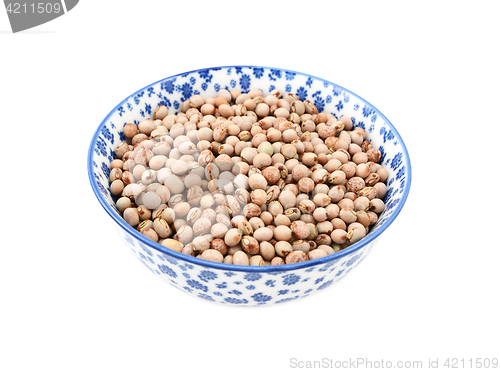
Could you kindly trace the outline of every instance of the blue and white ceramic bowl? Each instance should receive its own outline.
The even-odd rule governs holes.
[[[114,221],[119,235],[137,258],[153,273],[180,290],[210,301],[248,306],[283,303],[305,297],[315,292],[324,290],[347,275],[352,270],[369,254],[383,233],[399,214],[409,194],[411,179],[411,167],[408,153],[401,137],[387,118],[367,101],[348,90],[326,80],[302,73],[283,69],[254,66],[226,66],[192,71],[166,78],[137,91],[118,104],[99,125],[91,141],[88,156],[88,173],[91,185],[99,202]],[[294,93],[302,100],[308,99],[314,102],[320,112],[332,112],[338,117],[348,115],[356,126],[364,128],[373,144],[382,152],[382,164],[390,173],[387,181],[388,191],[385,198],[386,208],[369,234],[362,240],[337,253],[318,259],[289,265],[252,267],[223,264],[206,261],[170,250],[150,240],[128,225],[117,211],[109,190],[108,177],[115,147],[124,139],[123,128],[127,122],[138,123],[145,118],[151,117],[156,106],[162,104],[168,107],[171,113],[179,112],[182,102],[197,93],[206,97],[213,96],[222,88],[230,90],[236,88],[244,92],[257,88],[267,93],[277,88],[284,92]]]

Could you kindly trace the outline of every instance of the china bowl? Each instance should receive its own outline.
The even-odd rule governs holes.
[[[403,207],[409,193],[411,180],[411,167],[408,152],[401,137],[389,120],[371,104],[351,91],[318,77],[290,70],[257,66],[225,66],[191,71],[166,78],[143,88],[127,97],[112,110],[97,128],[91,141],[88,153],[88,174],[91,186],[99,202],[111,218],[124,243],[140,261],[153,273],[180,290],[208,301],[246,306],[276,304],[295,300],[326,289],[349,274],[371,252],[383,233],[396,218]],[[338,252],[324,257],[304,262],[277,266],[242,266],[211,262],[173,251],[147,238],[126,223],[117,210],[110,192],[108,178],[115,147],[124,140],[123,127],[128,122],[138,123],[143,119],[152,117],[155,107],[162,104],[168,107],[171,113],[180,112],[182,102],[199,93],[205,97],[216,96],[220,89],[238,89],[245,93],[254,88],[262,89],[265,95],[275,89],[296,94],[302,100],[311,100],[321,112],[332,113],[339,117],[346,115],[352,119],[354,125],[365,129],[372,144],[381,150],[382,156],[381,164],[388,170],[387,193],[384,199],[386,208],[365,238]]]

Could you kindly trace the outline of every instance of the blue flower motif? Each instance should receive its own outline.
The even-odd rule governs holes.
[[[375,114],[374,113],[371,119],[371,122],[375,122],[377,119],[377,115]]]
[[[337,86],[333,86],[332,92],[334,95],[335,96],[340,96],[338,95],[342,94],[342,90],[341,88]]]
[[[198,296],[199,297],[203,299],[205,299],[211,301],[215,301],[211,296],[201,293],[199,293]]]
[[[114,137],[113,135],[107,127],[103,127],[102,132],[103,137],[111,142],[111,144],[114,144]]]
[[[326,99],[326,103],[329,104],[332,102],[332,97],[331,95],[327,95]]]
[[[110,169],[108,165],[104,163],[101,163],[101,169],[104,174],[104,175],[106,178],[106,179],[108,178],[110,173]]]
[[[262,275],[258,273],[247,273],[244,277],[245,280],[252,281],[256,281],[262,277]]]
[[[227,287],[227,283],[225,282],[221,282],[223,283],[216,284],[216,287],[220,289],[228,288]]]
[[[300,276],[295,274],[288,274],[283,277],[283,284],[288,285],[293,285],[299,281],[300,280]]]
[[[235,298],[227,297],[223,299],[225,300],[224,301],[228,303],[235,304],[245,304],[249,302],[245,299],[241,299]]]
[[[230,82],[230,84],[231,88],[235,88],[237,83],[233,78]]]
[[[317,284],[323,281],[325,277],[320,277],[322,278],[318,278],[315,280],[315,284]]]
[[[243,293],[237,290],[233,290],[228,292],[229,294],[233,294],[238,296],[242,294]]]
[[[302,86],[297,90],[296,94],[299,98],[299,99],[303,101],[307,99],[308,94],[306,89]]]
[[[168,80],[161,83],[161,89],[165,90],[166,91],[170,94],[172,94],[174,91],[175,87],[174,83],[176,79],[171,79],[173,80]]]
[[[294,80],[296,74],[295,72],[287,71],[286,70],[285,75],[286,80]]]
[[[296,297],[291,297],[283,299],[280,300],[276,302],[276,304],[283,303],[294,300],[300,297],[298,296],[294,296]]]
[[[268,280],[265,282],[265,286],[266,285],[270,287],[275,287],[274,282],[275,284],[276,280]]]
[[[251,80],[250,76],[246,74],[243,74],[240,79],[240,82],[239,80],[242,90],[242,92],[245,93],[248,91],[250,86]]]
[[[335,261],[331,261],[327,263],[323,265],[323,267],[318,270],[322,272],[329,270],[328,269],[332,266],[334,266],[336,262]]]
[[[284,295],[288,293],[290,291],[287,289],[283,290],[278,291],[278,295]]]
[[[100,155],[107,156],[106,143],[99,137],[96,142],[96,149],[95,151],[97,155],[102,154]]]
[[[383,137],[383,139],[384,143],[393,139],[394,137],[394,135],[391,130],[387,130],[386,127],[381,127],[381,128],[379,132]]]
[[[402,161],[402,153],[400,152],[398,152],[394,157],[390,165],[391,169],[396,170],[400,165],[401,167]]]
[[[315,100],[314,103],[320,113],[324,110],[325,102],[325,100],[321,97],[318,96]]]
[[[190,274],[189,274],[185,272],[182,273],[182,274],[185,278],[190,279],[191,278]]]
[[[235,67],[235,71],[237,75],[238,74],[242,73],[242,67]]]
[[[338,276],[342,275],[342,273],[346,270],[342,269],[344,270],[339,270],[335,276],[337,277]]]
[[[270,296],[262,294],[264,293],[259,292],[251,296],[252,299],[257,302],[263,304],[266,302],[270,301],[273,298]]]
[[[322,290],[328,287],[332,284],[333,284],[333,280],[334,279],[330,280],[324,283],[316,289],[321,290]]]
[[[348,267],[352,265],[360,258],[361,254],[359,254],[353,257],[348,261],[347,260],[346,266]]]
[[[381,157],[380,162],[383,163],[385,159],[386,155],[386,152],[384,147],[383,146],[379,146],[379,150],[381,153]]]
[[[350,95],[344,92],[344,100],[347,104],[348,103],[350,99]]]
[[[188,280],[186,283],[191,287],[195,289],[200,290],[204,292],[206,292],[208,291],[208,287],[195,280]]]
[[[259,79],[263,76],[264,72],[264,69],[262,68],[256,67],[254,68],[253,69],[253,73],[256,78]]]
[[[181,289],[183,289],[187,292],[192,293],[193,291],[193,289],[186,286],[185,286]]]
[[[391,209],[398,203],[399,203],[400,199],[398,198],[395,199],[390,201],[387,205],[386,209],[387,211]]]
[[[165,260],[166,260],[170,263],[174,265],[177,265],[178,263],[177,259],[176,259],[173,257],[165,254],[164,256]]]
[[[184,83],[181,88],[182,98],[183,101],[188,100],[193,94],[193,90],[192,86],[188,83]]]
[[[254,290],[255,288],[255,286],[253,285],[250,285],[246,286],[246,289],[250,290]]]
[[[224,272],[224,275],[228,276],[226,277],[231,277],[235,275],[237,275],[233,272]]]
[[[218,296],[222,296],[224,295],[220,292],[216,291],[217,292],[213,292],[214,295]]]
[[[191,85],[194,85],[196,83],[196,79],[193,77],[191,77],[190,80]]]
[[[217,278],[218,277],[217,274],[211,271],[207,270],[202,270],[200,274],[197,276],[203,281],[208,282],[209,280],[213,280]]]
[[[343,108],[344,107],[342,102],[340,99],[339,102],[337,105],[334,106],[336,107],[338,111],[341,111]]]
[[[214,86],[214,88],[215,92],[219,92],[219,91],[221,88],[219,84],[217,82]]]
[[[147,254],[150,256],[152,256],[153,255],[150,249],[149,249],[145,246],[141,245],[142,250]]]
[[[399,180],[404,177],[406,172],[405,171],[405,166],[401,167],[398,171],[396,175],[396,179]]]
[[[355,104],[353,107],[353,108],[356,112],[359,108],[361,106],[359,104]]]
[[[208,84],[206,83],[202,83],[201,87],[203,91],[206,91],[208,87]]]
[[[287,84],[285,88],[286,92],[291,92],[292,87],[291,86],[290,84]]]
[[[165,265],[158,265],[158,267],[162,273],[163,273],[170,276],[170,277],[175,278],[177,277],[177,275],[174,270],[173,270],[169,267]]]
[[[210,75],[210,69],[206,69],[204,70],[200,70],[199,73],[200,78],[205,79],[206,83],[211,82],[213,75]]]
[[[368,117],[374,112],[373,108],[372,108],[367,105],[365,105],[362,110],[363,115],[364,117]]]
[[[306,82],[306,85],[309,86],[310,89],[312,86],[313,81],[311,77],[310,76]]]
[[[278,69],[271,69],[271,74],[269,75],[273,74],[271,75],[278,77],[276,78],[281,78],[282,76],[282,71]]]

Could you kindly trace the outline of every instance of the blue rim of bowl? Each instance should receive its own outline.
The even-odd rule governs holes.
[[[247,65],[233,65],[227,66],[210,67],[209,69],[220,68],[224,69],[237,67],[244,68],[252,68],[277,69],[309,77],[338,87],[375,109],[377,113],[391,129],[398,141],[404,155],[407,160],[407,178],[401,198],[391,215],[378,229],[352,245],[336,253],[320,258],[299,263],[288,264],[273,266],[244,266],[212,262],[178,252],[165,247],[149,239],[127,224],[121,216],[107,204],[100,191],[94,178],[93,167],[93,154],[97,138],[111,115],[130,98],[142,91],[165,80],[206,70],[205,68],[184,72],[161,79],[142,88],[131,94],[112,109],[97,128],[93,136],[88,150],[87,165],[88,174],[91,186],[100,204],[110,216],[126,233],[130,234],[148,247],[178,259],[197,265],[220,270],[248,272],[280,272],[297,270],[327,263],[331,261],[335,261],[356,251],[378,238],[392,223],[400,213],[407,199],[411,187],[412,173],[410,157],[405,144],[399,133],[391,122],[374,106],[358,95],[339,85],[313,75],[282,68]]]

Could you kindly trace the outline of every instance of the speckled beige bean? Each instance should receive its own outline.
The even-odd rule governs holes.
[[[131,226],[135,226],[139,224],[140,220],[139,215],[136,208],[126,208],[123,213],[123,217],[127,223]]]
[[[349,225],[348,230],[346,237],[347,241],[351,243],[354,243],[360,240],[364,237],[366,236],[366,228],[362,225],[359,223],[351,223],[353,224]]]
[[[342,208],[339,213],[339,217],[347,224],[349,224],[355,222],[357,218],[355,211],[353,209],[349,208],[345,207],[347,208]]]
[[[257,241],[261,242],[266,241],[270,241],[273,237],[273,232],[270,228],[264,227],[262,227],[253,232],[253,236]]]
[[[306,223],[302,221],[298,220],[300,221],[295,221],[291,223],[291,230],[294,236],[299,239],[306,239],[308,238],[310,234],[310,230]]]
[[[317,259],[320,258],[325,257],[327,256],[327,252],[323,250],[319,249],[314,249],[308,253],[308,259],[311,260]]]
[[[379,198],[375,198],[371,200],[369,204],[369,208],[372,212],[379,213],[383,212],[385,209],[385,203]]]
[[[212,226],[211,225],[210,231],[211,235],[215,238],[224,238],[229,229],[228,228],[225,224],[219,223],[217,223]]]
[[[214,262],[222,263],[224,259],[223,255],[218,250],[212,249],[208,249],[204,251],[203,251],[200,257],[202,259]]]
[[[277,256],[272,259],[270,264],[273,266],[281,265],[285,264],[284,259],[281,257]]]
[[[273,245],[267,241],[264,241],[260,242],[260,248],[259,252],[262,257],[266,260],[270,261],[274,258],[276,254],[275,249]]]
[[[258,173],[256,173],[249,177],[248,181],[248,185],[253,189],[265,189],[268,185],[266,180],[265,177]]]
[[[281,257],[285,257],[293,251],[292,245],[289,242],[285,241],[278,241],[275,245],[275,250],[277,255]]]
[[[224,238],[224,241],[228,247],[236,246],[240,243],[242,235],[242,231],[236,228],[231,228],[233,229],[228,230]]]
[[[307,254],[301,251],[293,251],[285,257],[285,263],[287,264],[291,264],[296,263],[303,262],[307,261]]]
[[[241,245],[243,250],[247,253],[251,255],[254,255],[258,253],[260,248],[260,244],[259,243],[254,237],[250,236],[246,235],[248,236],[243,236],[241,239]]]
[[[235,265],[239,265],[248,266],[249,264],[249,258],[247,254],[243,251],[236,251],[233,255],[233,264]]]
[[[252,266],[264,266],[265,264],[265,262],[262,256],[260,255],[255,255],[251,257],[250,257],[249,261],[249,265]]]

